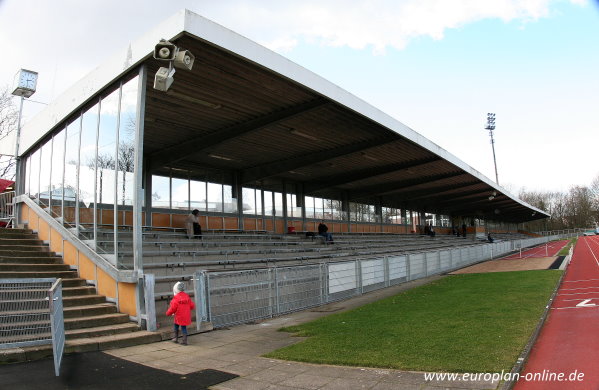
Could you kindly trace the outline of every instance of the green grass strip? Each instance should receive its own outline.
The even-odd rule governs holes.
[[[575,245],[577,241],[577,237],[572,238],[569,243],[563,248],[558,252],[558,256],[566,256],[569,254],[569,250],[571,246]]]
[[[408,370],[454,372],[498,372],[511,369],[536,326],[562,271],[554,270],[531,271],[452,275],[437,281],[349,311],[332,315],[305,324],[281,329],[308,337],[305,341],[274,351],[264,356],[288,360],[327,364],[390,368]]]

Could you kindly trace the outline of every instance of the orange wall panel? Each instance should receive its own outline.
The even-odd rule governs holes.
[[[173,214],[172,217],[172,227],[183,228],[187,227],[186,226],[186,222],[185,221],[187,217],[187,215],[181,214]]]
[[[56,253],[62,253],[63,251],[63,241],[62,237],[56,230],[52,229],[50,229],[50,250]]]
[[[49,241],[50,239],[49,224],[44,221],[40,219],[38,219],[38,235],[41,240],[45,241]]]
[[[170,227],[170,216],[169,214],[161,213],[152,213],[152,226],[161,227]]]
[[[117,297],[116,290],[117,286],[115,281],[112,277],[107,274],[102,270],[98,268],[97,271],[97,278],[98,278],[96,287],[98,294],[106,296],[106,297],[115,298]]]
[[[69,242],[68,241],[64,241],[63,248],[63,260],[65,264],[73,265],[77,265],[78,257],[78,252],[76,248]]]
[[[96,267],[94,263],[88,258],[84,254],[79,253],[79,276],[84,279],[89,280],[96,280]]]
[[[208,224],[207,228],[210,229],[223,229],[223,222],[221,217],[208,217]]]
[[[29,218],[29,216],[30,208],[24,203],[20,203],[21,223],[27,222]]]
[[[131,316],[137,316],[136,303],[136,284],[130,283],[118,282],[119,302],[119,310],[120,312],[129,314]]]
[[[224,229],[237,229],[239,228],[238,223],[238,218],[234,217],[225,217],[224,219],[225,225]]]
[[[87,208],[80,208],[79,211],[79,215],[80,223],[93,223],[93,209]]]
[[[38,231],[39,227],[39,217],[32,211],[30,211],[29,214],[28,221],[28,225],[29,229],[31,229],[35,231]]]

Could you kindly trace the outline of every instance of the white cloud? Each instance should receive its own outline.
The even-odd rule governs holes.
[[[427,36],[437,40],[443,38],[446,30],[455,28],[484,19],[499,19],[505,22],[517,21],[526,22],[533,21],[550,15],[550,6],[555,0],[495,0],[491,1],[469,0],[394,0],[372,0],[352,1],[350,6],[347,1],[333,0],[326,1],[306,0],[294,3],[269,1],[259,3],[247,0],[239,2],[222,2],[205,9],[207,16],[235,29],[274,50],[284,51],[289,50],[302,41],[336,47],[345,46],[355,49],[371,48],[376,53],[381,53],[388,48],[403,49],[413,38]],[[577,4],[586,4],[585,0],[569,0]]]

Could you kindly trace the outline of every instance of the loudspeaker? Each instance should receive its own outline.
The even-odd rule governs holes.
[[[154,89],[166,92],[170,87],[174,81],[173,76],[175,72],[175,69],[171,69],[164,67],[160,67],[155,76],[154,85]]]
[[[181,69],[190,70],[192,69],[195,58],[193,54],[188,50],[179,50],[176,55],[174,61],[174,66]]]
[[[158,60],[170,61],[175,59],[177,52],[177,47],[170,42],[165,40],[161,40],[155,47],[154,52],[154,58]]]

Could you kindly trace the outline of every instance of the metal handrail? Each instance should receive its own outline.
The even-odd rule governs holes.
[[[13,227],[14,223],[14,205],[15,191],[7,191],[9,192],[0,193],[0,227]]]

